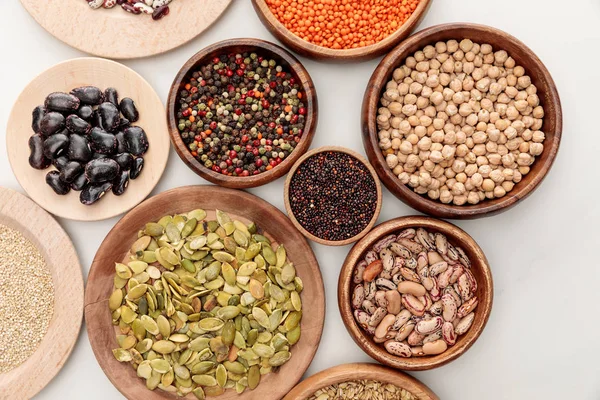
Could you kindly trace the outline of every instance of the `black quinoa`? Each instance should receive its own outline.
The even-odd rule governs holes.
[[[368,168],[359,160],[349,154],[333,151],[329,151],[316,154],[308,158],[299,166],[291,180],[289,190],[289,200],[292,212],[299,223],[309,232],[316,237],[330,241],[341,241],[354,237],[365,229],[370,222],[376,210],[378,197],[376,183]]]

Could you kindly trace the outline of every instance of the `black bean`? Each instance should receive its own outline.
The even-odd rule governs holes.
[[[82,104],[97,105],[101,104],[104,100],[104,95],[100,89],[96,87],[92,86],[84,86],[72,90],[70,93],[79,99]]]
[[[93,153],[92,160],[99,159],[109,158],[109,155],[97,153]]]
[[[139,177],[144,166],[144,159],[141,157],[139,157],[134,160],[134,164],[131,170],[130,171],[130,180],[134,180]]]
[[[126,129],[124,133],[125,143],[126,141],[128,151],[132,154],[136,156],[140,156],[147,152],[149,145],[147,137],[143,129],[137,126],[133,126]]]
[[[87,121],[89,121],[92,117],[94,113],[94,111],[92,107],[88,105],[84,105],[79,108],[78,113],[77,113],[79,117]]]
[[[61,114],[57,112],[49,112],[41,119],[40,124],[40,133],[46,137],[50,136],[64,129],[65,125],[65,117]]]
[[[98,153],[105,154],[115,154],[118,145],[116,136],[107,132],[100,128],[94,127],[88,137],[90,141],[90,145],[93,150]]]
[[[60,172],[60,178],[63,182],[71,184],[83,171],[83,166],[79,163],[75,161],[69,161],[62,169]]]
[[[121,118],[120,121],[118,129],[120,130],[124,130],[125,129],[131,125],[131,122],[126,118]]]
[[[120,131],[115,135],[118,143],[117,148],[117,153],[124,153],[128,151],[127,149],[127,145],[125,141],[124,132]]]
[[[48,158],[53,159],[59,156],[64,152],[65,152],[69,145],[69,138],[67,135],[60,133],[51,136],[44,141],[44,155]]]
[[[134,161],[134,157],[129,153],[120,153],[113,157],[113,158],[119,165],[122,171],[126,171],[130,170],[133,165]]]
[[[86,135],[90,132],[91,128],[92,128],[90,124],[83,119],[76,115],[69,115],[66,120],[66,128],[71,132],[75,134],[82,135]]]
[[[46,182],[57,194],[62,195],[66,195],[70,190],[70,185],[67,184],[60,179],[60,173],[55,170],[49,172],[46,176]]]
[[[45,110],[44,106],[40,105],[33,110],[32,115],[32,128],[35,133],[40,133],[41,127],[41,122],[45,114],[46,110]]]
[[[126,97],[121,100],[119,108],[124,117],[131,122],[136,122],[139,118],[139,113],[135,105],[134,101],[130,98]]]
[[[85,205],[90,205],[98,201],[106,192],[110,190],[112,186],[112,182],[105,182],[98,184],[91,184],[87,186],[81,191],[80,196],[80,202]]]
[[[88,163],[85,168],[85,173],[87,178],[90,183],[96,183],[109,181],[113,181],[118,175],[120,171],[119,165],[115,160],[108,158],[100,159],[93,160]]]
[[[41,170],[46,169],[51,164],[51,160],[44,155],[43,147],[44,139],[40,134],[36,134],[31,136],[29,140],[30,155],[29,159],[29,163],[33,168]]]
[[[72,135],[70,138],[70,142],[67,155],[69,160],[76,161],[86,164],[92,157],[92,152],[90,148],[89,142],[87,138],[79,135]]]
[[[71,184],[71,188],[76,191],[80,191],[84,189],[87,186],[88,182],[87,177],[86,179],[85,173],[81,173],[78,177],[75,178]]]
[[[105,101],[108,102],[112,103],[113,105],[118,106],[119,105],[118,94],[117,90],[114,88],[108,88],[105,90],[104,97]]]
[[[106,131],[112,131],[116,129],[119,125],[120,121],[120,114],[119,110],[115,105],[110,102],[105,102],[100,104],[97,110],[99,126]]]
[[[60,156],[52,160],[52,164],[60,171],[64,168],[69,161],[68,157],[64,156]]]
[[[122,195],[125,191],[126,190],[130,180],[129,173],[128,171],[124,171],[114,180],[112,188],[113,193],[118,196]]]
[[[76,97],[70,94],[59,92],[54,92],[47,96],[45,101],[45,105],[46,109],[50,111],[54,111],[64,113],[72,113],[76,112],[80,105],[80,100]]]

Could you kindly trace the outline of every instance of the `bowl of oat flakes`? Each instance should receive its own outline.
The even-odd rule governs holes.
[[[321,400],[354,399],[403,400],[439,400],[439,397],[420,381],[402,372],[376,364],[366,363],[354,363],[340,365],[320,372],[304,380],[285,396],[282,400]]]

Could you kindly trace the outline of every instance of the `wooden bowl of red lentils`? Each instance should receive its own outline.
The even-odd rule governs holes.
[[[537,189],[551,168],[558,152],[562,134],[562,110],[559,94],[551,75],[543,63],[530,48],[516,38],[493,27],[467,23],[454,23],[433,26],[415,34],[400,44],[383,59],[371,77],[364,96],[362,112],[362,136],[366,153],[385,186],[398,198],[418,211],[440,218],[470,219],[489,216],[505,211],[527,197]],[[384,105],[385,96],[396,89],[404,94],[401,84],[411,92],[393,102],[397,112]],[[405,77],[409,61],[414,64],[422,55],[430,67],[422,72],[417,72],[417,66]],[[419,78],[414,74],[424,73],[434,81],[439,77],[439,83],[432,89],[427,79],[422,86],[418,81],[407,83],[406,79]],[[454,71],[457,66],[470,68],[467,78],[471,87],[465,87]],[[401,143],[396,150],[384,142],[388,133]],[[401,99],[411,96],[416,100],[417,115],[405,103]],[[420,192],[421,184],[432,178],[437,179],[440,187],[426,187]],[[417,160],[416,165],[397,163],[401,156]],[[382,128],[386,112],[390,112],[390,129]],[[442,74],[448,75],[449,85],[442,84]],[[392,124],[392,118],[399,119],[398,130]],[[429,161],[431,174],[422,170]],[[463,117],[461,121],[451,121],[454,116]],[[452,52],[453,56],[445,61],[440,55],[447,57]],[[432,116],[426,114],[428,108],[432,109]],[[431,91],[427,96],[422,95],[426,89]],[[436,151],[440,157],[432,159]],[[457,83],[459,90],[451,89]],[[422,138],[428,142],[422,147]],[[470,62],[469,53],[475,58]],[[440,101],[433,101],[436,94]],[[425,105],[417,104],[424,99]],[[459,153],[461,146],[465,155]],[[525,103],[522,109],[518,103]]]
[[[251,0],[260,19],[267,29],[279,40],[298,54],[319,60],[339,62],[347,62],[372,59],[384,54],[410,35],[425,15],[432,0],[388,0],[384,1],[372,0],[353,1],[329,0],[319,2],[291,0]]]
[[[324,146],[310,151],[301,157],[287,176],[284,188],[284,200],[288,217],[300,232],[309,239],[318,243],[331,246],[343,246],[357,241],[369,232],[377,220],[381,210],[382,198],[381,185],[375,171],[365,158],[350,149],[338,146]]]
[[[317,126],[318,114],[317,96],[312,79],[300,62],[286,50],[272,43],[257,39],[240,38],[218,42],[200,51],[184,64],[172,84],[167,103],[167,117],[171,139],[178,154],[187,166],[204,179],[221,186],[237,189],[256,187],[273,181],[286,174],[292,166],[309,148]]]

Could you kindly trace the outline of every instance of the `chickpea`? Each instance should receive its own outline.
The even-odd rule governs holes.
[[[490,191],[494,190],[495,186],[495,184],[493,180],[491,179],[484,179],[482,184],[481,186],[483,190],[487,192]]]
[[[443,159],[442,153],[441,152],[436,150],[437,151],[432,151],[429,157],[430,160],[435,163],[440,163]]]
[[[401,183],[405,185],[409,183],[410,181],[410,175],[406,172],[402,172],[402,173],[398,175],[398,178]]]
[[[390,169],[394,169],[398,164],[398,157],[394,154],[388,154],[386,157],[386,162],[388,166]]]
[[[479,174],[480,174],[485,178],[489,177],[490,172],[491,174],[492,168],[488,165],[481,165],[478,170]]]
[[[529,147],[529,153],[533,156],[537,156],[542,154],[543,150],[543,144],[541,143],[531,143]]]
[[[397,176],[403,172],[404,172],[404,169],[402,165],[398,164],[399,165],[395,165],[397,166],[393,168],[392,172]]]
[[[467,196],[463,195],[458,195],[460,196],[455,196],[453,199],[453,204],[456,205],[460,206],[465,204],[467,200]]]

